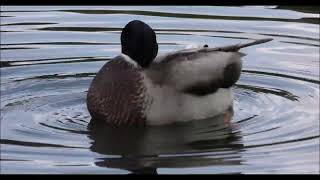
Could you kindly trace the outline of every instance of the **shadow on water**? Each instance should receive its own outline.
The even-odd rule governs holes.
[[[278,6],[274,9],[284,9],[296,11],[306,13],[315,13],[315,14],[319,13],[320,9],[320,7],[318,6],[291,6],[293,5],[289,6],[285,6],[282,5]],[[319,20],[318,18],[318,23],[320,23]]]
[[[236,127],[231,122],[233,109],[224,114],[208,119],[195,122],[176,124],[158,127],[138,128],[120,128],[110,127],[103,123],[92,119],[88,126],[89,133],[89,137],[92,141],[92,145],[90,146],[90,150],[104,155],[116,155],[122,157],[114,158],[97,158],[95,164],[101,167],[124,169],[136,174],[157,174],[157,168],[176,168],[199,167],[222,165],[241,165],[241,157],[239,153],[244,146],[241,142],[241,138],[236,131]]]

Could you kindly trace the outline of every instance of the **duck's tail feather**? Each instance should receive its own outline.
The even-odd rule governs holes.
[[[261,39],[253,41],[254,42],[240,44],[238,45],[239,49],[250,46],[264,43],[274,40],[271,38],[264,38],[266,39]]]
[[[253,42],[237,44],[235,45],[231,45],[222,47],[210,48],[202,48],[200,51],[206,52],[217,51],[231,52],[235,52],[242,48],[243,48],[254,45],[265,43],[270,41],[274,39],[271,38],[264,38],[266,39],[261,39],[253,41]]]

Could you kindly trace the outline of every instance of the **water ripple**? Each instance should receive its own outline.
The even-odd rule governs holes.
[[[148,11],[140,7],[41,7],[3,7],[1,13],[1,140],[1,173],[117,173],[230,173],[319,173],[319,83],[319,53],[319,24],[318,11],[312,8],[275,6],[269,7],[156,7],[148,7]],[[242,76],[234,88],[234,108],[224,114],[200,121],[144,129],[134,128],[113,128],[90,123],[91,118],[86,107],[86,95],[90,82],[101,66],[120,52],[120,41],[119,36],[123,25],[133,19],[142,19],[156,29],[160,53],[181,49],[190,44],[207,44],[212,47],[250,41],[258,38],[273,37],[274,41],[254,47],[243,49],[245,55]]]

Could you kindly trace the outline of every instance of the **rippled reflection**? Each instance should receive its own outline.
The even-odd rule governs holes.
[[[171,167],[175,168],[211,166],[212,165],[237,165],[241,164],[240,152],[243,147],[241,141],[241,137],[234,132],[236,128],[231,124],[232,110],[223,115],[203,121],[192,123],[170,125],[161,127],[150,127],[147,129],[133,128],[106,128],[106,125],[94,120],[89,125],[90,132],[89,136],[93,141],[90,149],[101,154],[112,155],[119,155],[119,158],[98,158],[96,164],[99,166],[113,168],[119,168],[128,170],[134,173],[157,173],[156,168],[167,168]]]

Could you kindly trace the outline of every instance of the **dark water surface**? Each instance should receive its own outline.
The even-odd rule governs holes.
[[[146,173],[166,174],[217,173],[319,173],[319,9],[310,7],[253,6],[249,7],[172,7],[168,6],[134,7],[119,6],[115,7],[77,7],[73,6],[43,7],[15,7],[1,6],[1,169],[1,173],[105,173],[109,174]],[[143,20],[156,30],[161,53],[181,49],[190,44],[207,44],[211,47],[246,42],[261,38],[275,38],[271,42],[243,49],[242,52],[248,54],[243,59],[244,63],[242,76],[234,88],[235,102],[233,117],[226,115],[206,120],[177,125],[149,128],[143,131],[138,129],[117,129],[94,127],[88,128],[90,117],[85,105],[87,89],[94,75],[106,61],[120,53],[120,34],[122,26],[134,19]],[[231,122],[227,123],[228,117]]]

